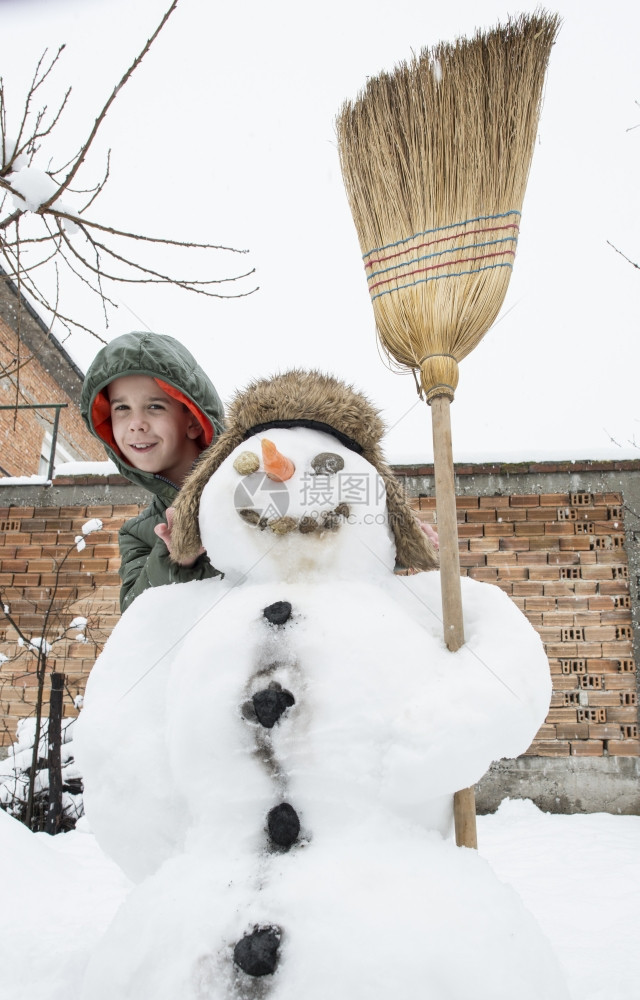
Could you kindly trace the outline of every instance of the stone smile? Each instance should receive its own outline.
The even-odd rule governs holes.
[[[337,531],[350,514],[349,506],[342,502],[335,509],[304,515],[300,517],[283,516],[266,518],[257,510],[253,508],[238,508],[238,514],[245,522],[262,530],[268,529],[278,535],[282,535],[297,531],[303,534],[308,534],[316,532]]]

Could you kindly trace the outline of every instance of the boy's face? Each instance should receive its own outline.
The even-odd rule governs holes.
[[[110,404],[113,434],[124,459],[130,465],[145,472],[161,474],[180,487],[200,452],[196,439],[202,430],[200,424],[182,403],[166,394],[150,376],[133,375],[116,378],[107,387]]]

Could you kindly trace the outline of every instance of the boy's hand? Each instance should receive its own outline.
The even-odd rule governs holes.
[[[436,549],[439,549],[439,541],[437,531],[432,525],[427,522],[422,521],[418,519],[418,522],[421,529],[429,538]]]
[[[160,523],[154,527],[154,532],[165,544],[170,554],[172,553],[171,542],[171,538],[174,514],[174,507],[169,507],[166,511],[166,516],[167,524]],[[201,554],[205,552],[204,546],[202,547],[193,559],[177,563],[180,565],[188,567],[193,565]]]

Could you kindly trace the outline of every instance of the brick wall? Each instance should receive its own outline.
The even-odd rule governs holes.
[[[16,376],[0,378],[0,405],[67,403],[67,408],[60,410],[59,433],[71,450],[74,458],[79,460],[104,461],[105,455],[102,445],[89,434],[72,399],[42,365],[24,343],[20,347],[19,392],[16,396]],[[25,476],[37,474],[42,444],[46,430],[52,430],[55,411],[0,410],[0,466],[8,476]],[[12,360],[18,356],[19,338],[0,316],[0,371],[6,367],[13,368]]]
[[[74,700],[84,689],[88,675],[100,650],[119,618],[118,531],[124,521],[139,512],[139,504],[96,504],[70,507],[0,507],[0,593],[14,625],[0,612],[0,655],[7,657],[0,665],[0,746],[14,742],[17,721],[34,713],[37,685],[35,656],[19,641],[21,632],[28,639],[41,636],[48,615],[45,638],[51,645],[47,668],[66,674],[64,715],[76,715]],[[100,518],[103,528],[86,536],[84,547],[80,552],[73,541],[82,534],[82,527],[92,518]],[[76,616],[89,620],[86,629],[67,628]],[[45,687],[46,705],[49,697],[48,681]]]
[[[541,636],[549,659],[553,688],[550,711],[527,754],[535,756],[639,756],[636,666],[634,658],[628,560],[625,548],[623,497],[621,493],[575,493],[499,496],[462,496],[457,498],[461,574],[499,586],[518,605]],[[423,497],[410,500],[420,518],[435,524],[435,497]]]
[[[457,477],[461,572],[501,587],[524,612],[545,642],[553,683],[553,698],[549,714],[531,747],[509,774],[510,786],[499,785],[501,794],[526,794],[550,810],[560,798],[567,810],[584,808],[585,800],[601,810],[611,808],[603,790],[618,789],[612,811],[639,812],[638,791],[637,672],[640,575],[640,462],[621,471],[609,463],[577,476],[574,464],[541,477],[530,472],[499,476],[495,469],[482,477],[476,469]],[[55,480],[51,487],[0,487],[0,568],[0,590],[24,634],[37,635],[54,586],[54,558],[60,559],[88,519],[99,516],[104,529],[89,536],[83,552],[72,551],[60,573],[56,625],[59,633],[79,613],[91,618],[87,644],[67,635],[55,644],[51,664],[69,676],[65,712],[74,714],[73,697],[82,691],[95,657],[118,618],[117,533],[121,524],[148,501],[117,475],[102,479]],[[9,658],[0,665],[0,745],[12,741],[17,719],[28,715],[33,704],[33,665],[27,652],[17,644],[15,632],[0,613],[0,652]],[[395,469],[419,517],[435,523],[436,516],[430,469]],[[548,772],[556,776],[547,797],[536,795]],[[537,784],[524,786],[520,781],[525,770]],[[575,488],[549,489],[560,481]]]

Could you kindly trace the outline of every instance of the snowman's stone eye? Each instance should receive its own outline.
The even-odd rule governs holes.
[[[260,466],[260,459],[256,453],[249,451],[242,451],[235,459],[233,463],[233,467],[240,475],[248,475],[258,470]]]
[[[344,459],[339,454],[327,452],[321,452],[312,459],[311,464],[314,473],[318,475],[328,475],[337,473],[344,468]]]

